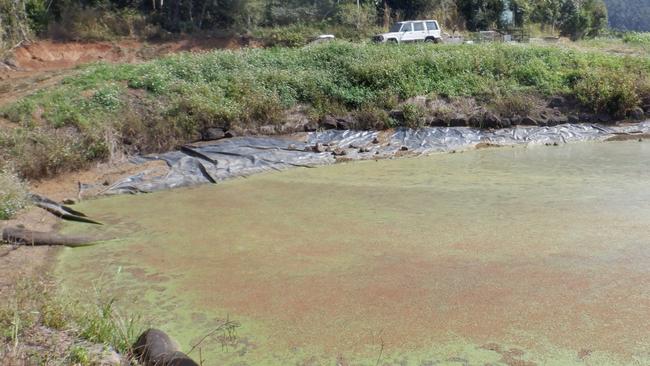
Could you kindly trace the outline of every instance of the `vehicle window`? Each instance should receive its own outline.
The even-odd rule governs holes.
[[[438,27],[436,22],[430,21],[432,22],[426,22],[426,23],[428,30],[438,30]]]
[[[418,22],[417,23],[413,23],[414,31],[424,31],[424,23]]]
[[[401,28],[403,23],[395,23],[397,24],[393,24],[389,31],[392,32],[399,32]]]
[[[401,30],[403,32],[411,32],[413,31],[411,23],[405,23]]]

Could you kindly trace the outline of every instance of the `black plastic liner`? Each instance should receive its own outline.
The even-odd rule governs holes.
[[[469,149],[481,143],[500,145],[559,144],[583,141],[602,140],[618,134],[639,134],[650,133],[650,121],[639,124],[611,127],[592,124],[568,124],[551,127],[518,127],[493,131],[459,127],[440,128],[398,129],[390,133],[371,131],[332,130],[310,133],[298,140],[268,137],[243,137],[220,140],[208,144],[184,146],[181,150],[158,155],[150,155],[136,158],[135,161],[165,160],[170,168],[169,174],[151,177],[144,172],[123,179],[107,189],[104,194],[144,193],[209,183],[217,183],[226,179],[246,176],[267,171],[280,170],[296,167],[311,167],[332,164],[339,160],[357,160],[394,157],[400,155],[418,155]]]

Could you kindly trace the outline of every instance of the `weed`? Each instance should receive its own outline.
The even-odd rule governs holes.
[[[11,169],[0,167],[0,220],[7,220],[13,217],[16,213],[27,205],[27,190],[24,184]]]
[[[407,127],[414,128],[422,127],[424,124],[425,111],[422,107],[416,104],[407,103],[402,106],[402,108],[404,119],[404,123]]]
[[[70,350],[69,361],[73,364],[77,364],[82,366],[86,366],[91,364],[91,360],[87,350],[83,347],[79,346],[75,346]]]

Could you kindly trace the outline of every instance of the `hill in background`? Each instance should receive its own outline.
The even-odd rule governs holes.
[[[650,31],[650,0],[605,0],[608,10],[610,24],[612,28],[623,30]]]

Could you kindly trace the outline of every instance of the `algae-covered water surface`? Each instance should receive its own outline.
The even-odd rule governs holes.
[[[96,232],[119,238],[92,247],[64,250],[56,272],[67,289],[88,289],[100,285],[120,298],[122,308],[143,317],[179,340],[186,352],[227,318],[241,324],[234,339],[219,331],[204,341],[191,355],[198,359],[200,347],[206,365],[309,365],[560,364],[648,364],[650,358],[650,143],[628,142],[624,143],[590,143],[553,147],[504,148],[408,159],[370,161],[260,175],[216,185],[137,196],[121,196],[85,202],[78,208],[107,224],[101,227],[70,224],[65,232]]]

